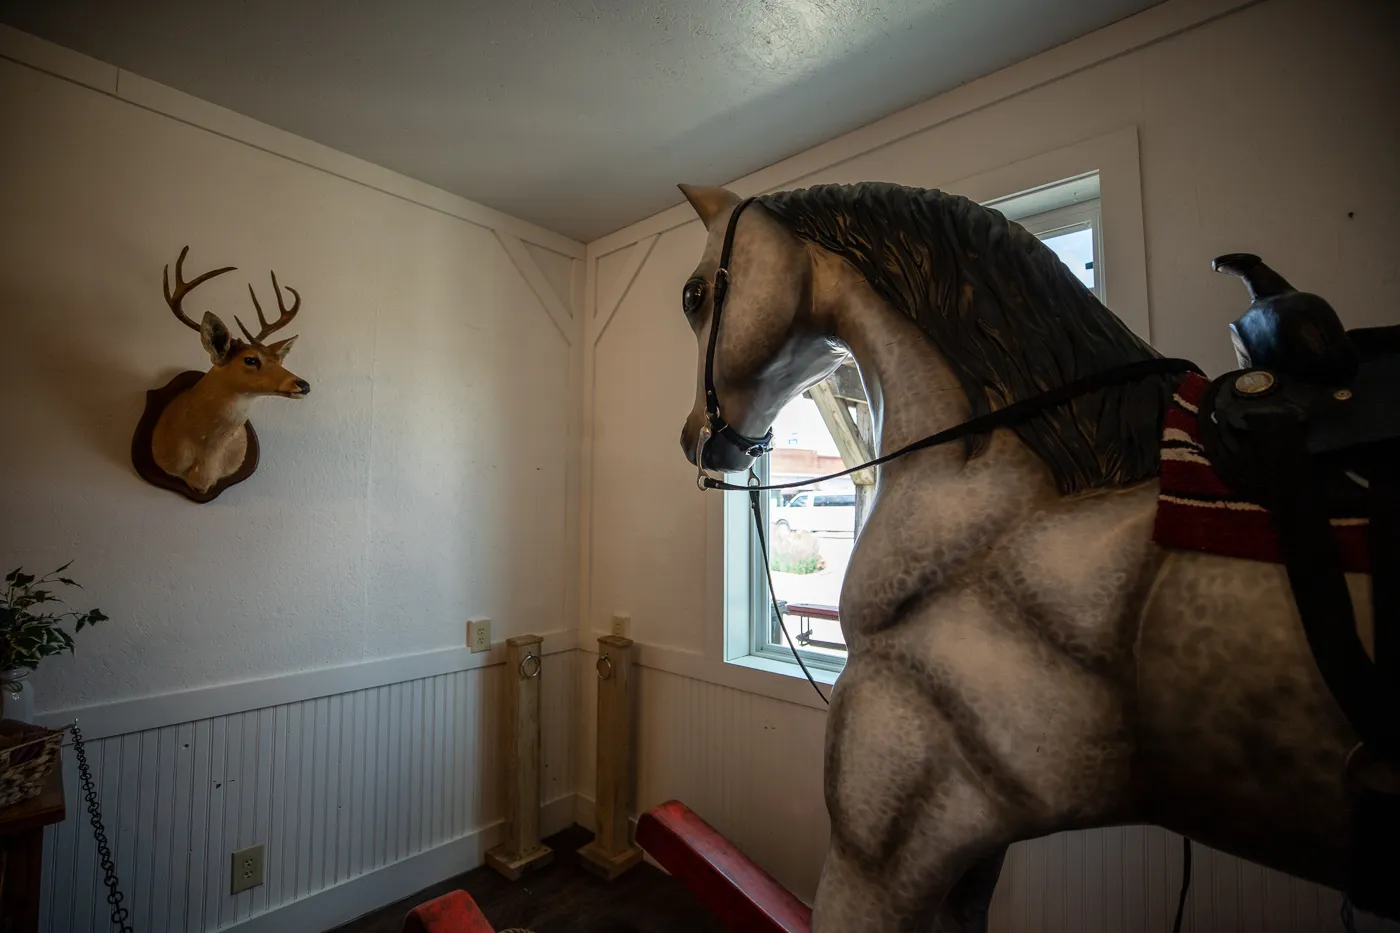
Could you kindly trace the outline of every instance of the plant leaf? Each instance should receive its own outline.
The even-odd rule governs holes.
[[[59,582],[72,587],[82,588],[80,584],[69,578],[59,576],[58,581]]]

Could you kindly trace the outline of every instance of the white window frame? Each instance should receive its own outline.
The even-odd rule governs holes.
[[[1104,285],[1105,271],[1103,260],[1102,225],[1099,198],[1090,201],[1059,208],[1022,218],[1016,222],[1041,240],[1086,229],[1091,232],[1094,285],[1091,290],[1100,301],[1104,301],[1105,293]]]
[[[1136,128],[1129,128],[997,169],[957,183],[940,185],[931,181],[907,180],[907,184],[934,187],[962,194],[1002,213],[1039,237],[1087,226],[1094,231],[1094,293],[1142,338],[1150,340],[1141,196]],[[723,497],[723,660],[727,663],[800,678],[802,674],[785,643],[780,646],[763,637],[772,617],[765,572],[760,560],[747,496],[735,494]],[[802,656],[818,683],[833,684],[846,659],[803,650]],[[767,483],[769,461],[764,457],[754,468],[761,481]],[[763,499],[763,523],[768,526],[768,498]],[[730,481],[742,484],[748,477],[733,474]],[[788,624],[788,633],[795,637],[794,625]]]
[[[774,633],[777,638],[770,638],[769,630],[772,623],[772,608],[766,577],[750,510],[748,516],[751,579],[749,585],[750,598],[748,631],[749,639],[749,655],[782,663],[793,665],[792,651],[781,632]],[[845,666],[845,655],[839,656],[798,646],[797,650],[808,667],[839,673]],[[762,485],[770,481],[770,460],[765,455],[754,467]],[[770,529],[771,494],[764,494],[761,511],[764,528]],[[794,621],[790,617],[787,621],[787,636],[796,639],[798,634]]]

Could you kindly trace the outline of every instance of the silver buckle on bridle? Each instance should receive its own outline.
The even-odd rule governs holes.
[[[712,435],[707,416],[707,421],[699,431],[695,449],[695,463],[697,467],[697,487],[702,491],[707,490],[704,481],[709,473],[703,465],[703,458],[705,447]]]

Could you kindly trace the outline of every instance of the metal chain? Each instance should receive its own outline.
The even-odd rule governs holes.
[[[104,828],[97,794],[94,788],[80,729],[76,721],[71,725],[74,751],[77,760],[85,799],[104,875],[104,882],[109,890],[107,901],[112,907],[111,924],[123,933],[133,933],[132,927],[127,922],[130,913],[121,904],[123,896],[118,889],[118,882]]]

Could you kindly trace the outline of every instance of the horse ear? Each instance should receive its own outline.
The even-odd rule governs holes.
[[[699,186],[680,184],[679,188],[704,224],[709,228],[714,219],[739,202],[740,198],[723,187]]]

